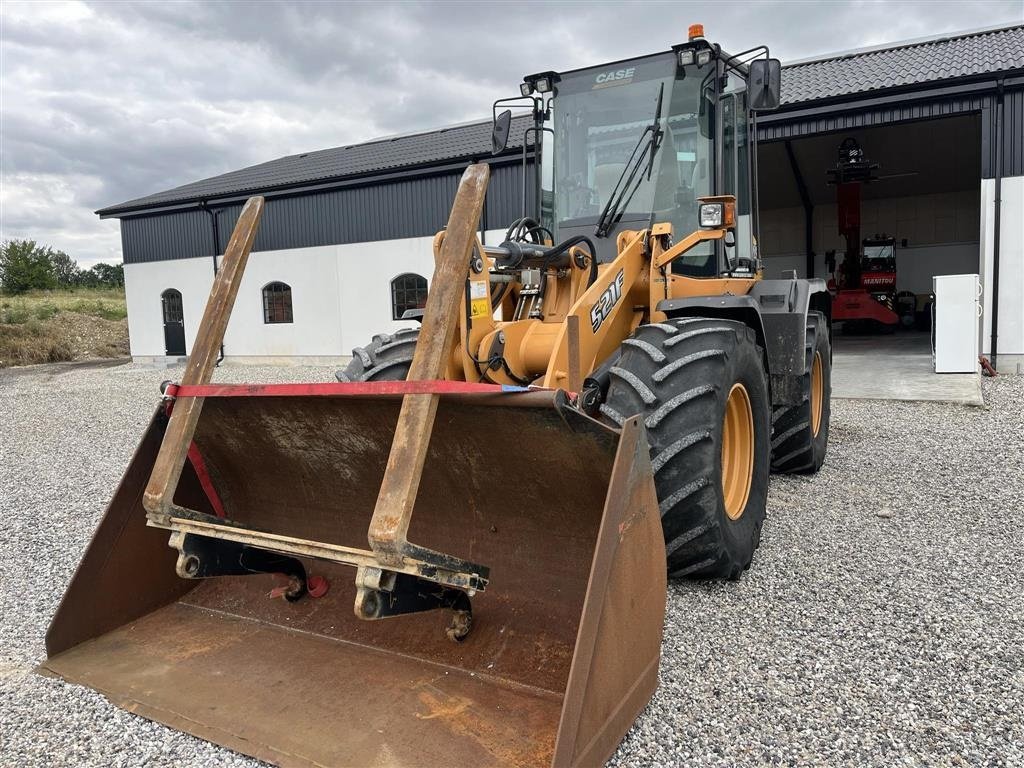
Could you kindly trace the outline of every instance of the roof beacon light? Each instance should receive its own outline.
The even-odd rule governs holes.
[[[688,29],[688,39],[691,41],[700,38],[704,38],[704,29],[702,24],[691,24]]]

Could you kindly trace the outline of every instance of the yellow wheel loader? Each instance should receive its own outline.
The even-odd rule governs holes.
[[[50,626],[42,671],[94,688],[130,711],[280,765],[455,765],[592,766],[605,762],[656,689],[667,575],[736,578],[749,567],[763,524],[769,472],[814,472],[824,460],[829,421],[830,298],[821,280],[763,280],[757,248],[756,112],[779,104],[779,65],[763,47],[731,57],[692,28],[690,40],[663,53],[582,70],[529,76],[519,89],[531,115],[535,164],[524,166],[525,209],[499,245],[484,244],[478,231],[489,176],[486,163],[471,165],[462,177],[447,226],[434,240],[435,270],[418,328],[378,335],[328,384],[222,385],[210,381],[265,201],[253,197],[240,213],[181,382],[165,384],[158,407]],[[504,149],[512,120],[508,110],[495,118],[494,149]]]

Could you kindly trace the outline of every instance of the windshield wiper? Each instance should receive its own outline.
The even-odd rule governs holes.
[[[663,133],[660,124],[665,82],[661,82],[655,114],[652,123],[644,128],[619,178],[610,193],[608,202],[599,217],[595,231],[596,237],[607,237],[621,218],[626,208],[645,177],[649,181],[653,171],[655,155],[660,147]],[[638,173],[644,164],[646,158],[646,174]]]

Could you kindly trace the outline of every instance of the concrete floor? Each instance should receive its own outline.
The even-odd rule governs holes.
[[[889,335],[856,336],[843,334],[840,328],[833,337],[832,397],[837,398],[948,402],[979,406],[984,405],[981,392],[980,374],[937,374],[933,372],[929,333],[923,332],[899,332]]]

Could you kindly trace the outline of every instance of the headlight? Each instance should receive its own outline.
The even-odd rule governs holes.
[[[527,82],[523,82],[520,86],[521,93],[523,97],[529,97],[533,91],[533,87],[531,83]]]
[[[719,202],[717,203],[704,203],[699,206],[699,223],[701,227],[710,228],[717,228],[722,226],[724,219],[724,204]]]

